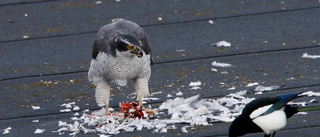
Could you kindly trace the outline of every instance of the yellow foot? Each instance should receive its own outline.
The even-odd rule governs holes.
[[[110,105],[106,105],[106,116],[109,116],[110,115],[109,106]]]
[[[142,106],[143,108],[143,105],[141,97],[138,98],[139,102],[139,106]]]

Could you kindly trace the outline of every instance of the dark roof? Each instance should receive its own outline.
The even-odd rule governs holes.
[[[239,90],[253,91],[254,87],[245,87],[247,83],[256,82],[266,85],[284,85],[280,90],[266,93],[262,95],[247,95],[251,97],[270,96],[291,92],[296,93],[304,89],[318,91],[320,87],[320,61],[316,59],[303,59],[302,54],[320,55],[320,32],[319,28],[320,20],[320,1],[248,1],[204,0],[200,1],[192,0],[163,0],[159,1],[143,0],[128,1],[102,0],[100,4],[95,1],[81,0],[74,1],[68,0],[1,0],[0,5],[0,67],[0,106],[0,130],[10,127],[13,129],[5,136],[35,136],[34,131],[38,128],[47,130],[39,136],[52,136],[58,134],[50,132],[58,129],[58,120],[67,121],[75,113],[61,113],[61,104],[75,101],[83,109],[93,110],[98,108],[95,102],[94,90],[87,79],[87,72],[91,58],[92,46],[98,29],[105,24],[110,23],[112,18],[123,18],[138,23],[145,31],[152,49],[153,59],[152,74],[150,82],[151,93],[160,91],[164,93],[155,95],[161,100],[148,103],[155,105],[166,100],[168,94],[172,94],[179,89],[184,92],[183,97],[189,97],[203,92],[207,98],[213,98],[220,97]],[[320,134],[319,112],[309,112],[308,115],[298,115],[291,118],[285,129],[277,132],[277,136],[312,136]],[[227,136],[229,123],[213,123],[213,126],[200,126],[186,135],[193,136]],[[133,100],[126,97],[134,91],[130,86],[123,92],[114,92],[110,104],[112,108],[117,108],[119,102]],[[229,63],[234,66],[230,68],[217,68],[218,72],[211,71],[213,61]],[[122,136],[142,136],[153,132],[144,128],[141,132],[121,133]],[[202,81],[202,90],[189,90],[188,84],[193,81]],[[152,136],[174,136],[185,135],[178,129],[164,134],[156,133]],[[210,44],[224,40],[230,42],[232,47],[215,47]],[[41,106],[41,110],[33,110],[31,106]],[[32,123],[34,119],[39,119],[39,123]],[[302,98],[301,101],[307,101],[311,98]],[[236,90],[227,90],[234,86]],[[177,123],[177,127],[185,126]]]

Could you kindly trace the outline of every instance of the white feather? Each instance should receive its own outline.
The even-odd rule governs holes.
[[[264,106],[257,109],[250,114],[250,118],[253,119],[254,119],[262,114],[268,110],[272,105],[273,104],[265,106]]]

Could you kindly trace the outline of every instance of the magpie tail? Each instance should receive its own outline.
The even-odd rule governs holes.
[[[314,106],[305,106],[297,107],[297,111],[301,112],[312,111],[316,110],[320,110],[320,105],[316,105]]]
[[[295,114],[299,112],[303,112],[310,111],[320,110],[320,105],[310,106],[298,106],[286,105],[285,107],[285,111],[287,118],[289,118]]]

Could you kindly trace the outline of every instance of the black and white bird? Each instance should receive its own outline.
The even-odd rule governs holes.
[[[151,74],[151,70],[150,65],[152,64],[151,51],[146,35],[144,31],[140,26],[133,22],[123,19],[114,19],[111,23],[104,26],[100,28],[97,34],[93,47],[92,54],[92,58],[88,74],[88,79],[96,86],[96,90],[95,95],[97,104],[101,107],[106,106],[106,113],[110,114],[109,110],[110,88],[111,90],[110,84],[113,80],[118,86],[123,86],[127,85],[127,80],[132,79],[134,82],[135,88],[139,102],[139,105],[142,106],[142,98],[149,95],[148,82],[150,78]]]
[[[235,137],[244,135],[248,133],[264,132],[266,137],[274,136],[276,132],[286,126],[287,120],[289,118],[295,114],[299,112],[309,111],[314,110],[320,110],[320,106],[302,106],[292,105],[286,104],[289,102],[299,97],[305,96],[302,92],[295,94],[287,94],[281,95],[274,97],[269,97],[259,98],[254,100],[247,104],[243,110],[241,115],[234,120],[230,126],[229,133],[229,137]]]

